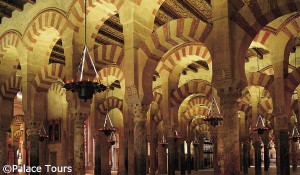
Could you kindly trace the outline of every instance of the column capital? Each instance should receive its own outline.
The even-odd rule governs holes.
[[[82,123],[88,118],[88,114],[86,113],[72,113],[72,116],[74,120],[74,123]]]

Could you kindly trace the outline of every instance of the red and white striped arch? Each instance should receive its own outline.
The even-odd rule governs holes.
[[[270,110],[273,110],[273,104],[271,99],[267,99],[269,100],[265,100],[259,103],[261,104],[258,105],[258,109],[263,113],[269,113]]]
[[[14,30],[9,30],[5,32],[4,33],[0,38],[0,46],[1,52],[4,52],[11,47],[15,47],[18,50],[22,49],[23,45],[22,41],[22,37],[20,33],[18,31]]]
[[[61,64],[57,63],[53,63],[55,64],[50,64],[45,66],[35,77],[32,84],[37,91],[40,91],[47,92],[51,85],[56,81],[60,79],[63,81],[65,81],[66,72],[65,71],[65,66]]]
[[[202,120],[204,119],[199,117],[195,119],[191,122],[190,126],[192,130],[193,128],[194,130],[194,128],[203,124],[206,124],[206,122]]]
[[[159,106],[161,104],[162,98],[162,94],[161,94],[157,92],[153,92],[153,101],[157,103]]]
[[[58,96],[62,96],[66,95],[66,89],[62,87],[62,85],[58,83],[54,83],[50,86],[49,91],[54,91],[58,94],[60,95]]]
[[[241,102],[241,103],[248,104],[251,102],[251,96],[249,90],[248,92],[248,88],[247,91],[245,91],[243,92],[241,98],[240,96]]]
[[[48,10],[42,12],[35,17],[29,25],[26,30],[23,36],[23,41],[25,46],[29,51],[33,51],[33,46],[36,42],[37,41],[37,37],[40,36],[41,32],[45,31],[48,28],[53,28],[57,30],[61,36],[63,35],[65,31],[69,28],[72,30],[76,30],[76,26],[72,24],[72,23],[68,21],[66,15],[59,10],[53,9],[46,9]]]
[[[100,113],[104,115],[105,114],[107,113],[107,108],[108,110],[109,111],[115,108],[119,109],[121,112],[123,108],[123,100],[115,97],[109,97],[104,100],[106,101],[104,101],[99,105],[99,109]]]
[[[118,66],[120,66],[123,60],[124,56],[124,52],[123,48],[120,47],[115,45],[100,45],[100,46],[91,51],[91,55],[94,55],[95,65],[98,71],[104,67],[113,63],[117,65]]]
[[[196,116],[200,115],[204,116],[208,114],[208,108],[202,107],[196,107],[192,108],[186,111],[182,116],[187,122],[189,122]]]
[[[271,1],[252,1],[252,0],[247,3],[247,5],[243,5],[239,10],[234,16],[233,20],[243,29],[244,29],[251,38],[255,38],[255,37],[262,28],[277,18],[285,15],[290,13],[299,11],[300,7],[300,2],[297,0],[293,0]]]
[[[210,106],[210,102],[207,98],[201,97],[193,97],[193,98],[189,100],[187,109],[190,109],[196,106],[202,105],[208,107]]]
[[[212,92],[212,86],[208,83],[210,82],[202,81],[201,82],[195,81],[190,81],[186,83],[178,88],[178,89],[171,93],[171,103],[174,105],[180,105],[183,101],[186,98],[190,95],[195,94],[201,94],[205,95],[207,99],[211,98]]]
[[[252,73],[248,73],[247,76],[248,85],[251,86],[260,86],[266,88],[264,89],[269,89],[269,88],[272,84],[274,80],[274,76],[265,74],[260,72],[250,72]]]
[[[115,66],[110,66],[105,68],[104,68],[99,71],[98,74],[101,81],[105,81],[105,80],[108,76],[112,76],[116,78],[120,83],[123,83],[125,79],[124,76],[123,72],[119,67]]]
[[[11,78],[7,79],[3,85],[1,86],[0,97],[1,95],[2,99],[9,100],[13,101],[16,95],[21,89],[21,80],[22,78],[18,76],[14,75]]]
[[[23,122],[24,124],[24,116],[22,115],[17,115],[13,117],[11,124],[14,126],[20,126]]]
[[[161,75],[163,71],[168,71],[166,72],[171,73],[175,66],[179,64],[182,59],[186,58],[186,56],[195,55],[195,56],[199,56],[204,59],[207,63],[208,65],[211,64],[212,61],[211,56],[208,49],[203,44],[197,43],[190,43],[188,44],[187,44],[175,49],[174,51],[164,59],[164,58],[159,62],[157,66],[156,71]]]
[[[295,69],[289,74],[288,75],[285,79],[285,89],[288,94],[292,95],[295,90],[300,83],[300,66],[299,68]]]
[[[247,115],[245,116],[251,117],[252,115],[252,107],[247,104],[241,102],[240,104],[239,102],[239,110],[242,111]]]

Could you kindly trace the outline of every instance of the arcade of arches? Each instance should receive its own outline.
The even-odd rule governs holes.
[[[55,166],[72,166],[72,175],[95,174],[107,175],[113,173],[129,175],[191,173],[201,174],[204,169],[213,169],[214,174],[231,175],[247,174],[250,166],[258,175],[272,166],[278,174],[287,174],[296,170],[300,152],[298,143],[289,139],[293,132],[297,136],[297,128],[300,129],[300,103],[298,99],[300,92],[300,0],[114,0],[87,0],[87,17],[86,26],[84,20],[84,0],[0,0],[0,146],[0,175],[4,165],[44,166],[48,164]],[[102,83],[110,88],[105,91],[94,95],[92,99],[85,102],[78,99],[77,95],[63,88],[63,83],[76,78],[85,38],[86,27],[86,43]],[[202,120],[208,113],[213,96],[215,97],[223,117],[221,124],[215,127]],[[98,131],[103,126],[108,113],[116,130],[115,135],[116,143],[111,145],[104,134]],[[269,129],[260,135],[252,130],[256,125],[260,114]],[[95,78],[92,65],[88,64],[83,70],[89,79]],[[168,145],[164,147],[158,144],[164,137]],[[43,140],[39,137],[42,132],[50,137]],[[175,138],[174,132],[180,135],[180,139]],[[194,144],[195,139],[199,141],[198,145]]]

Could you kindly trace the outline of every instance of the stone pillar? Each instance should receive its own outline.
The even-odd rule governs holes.
[[[157,142],[158,142],[156,137],[152,138],[151,137],[150,146],[150,173],[151,175],[155,175],[156,169],[156,158],[157,160],[156,154]]]
[[[94,152],[95,150],[94,155],[94,174],[101,174],[101,144],[100,133],[95,133],[94,136]]]
[[[109,153],[111,146],[111,144],[107,142],[107,137],[103,134],[105,133],[101,133],[100,135],[101,145],[101,173],[99,174],[104,175],[111,175],[111,169],[109,165]],[[113,156],[112,154],[111,156]]]
[[[126,157],[125,159],[125,140],[124,136],[120,136],[119,139],[119,156],[118,171],[118,175],[124,175],[126,174],[125,161]]]
[[[188,174],[191,174],[191,167],[192,169],[191,164],[191,141],[187,141],[187,170]]]
[[[292,163],[293,171],[297,171],[297,156],[298,158],[297,154],[298,146],[298,142],[295,142],[291,141],[291,149],[292,155],[291,153],[292,157]]]
[[[41,165],[39,163],[39,130],[41,127],[41,123],[39,122],[31,121],[30,124],[30,166],[37,166]],[[31,174],[33,174],[32,172]],[[38,174],[37,172],[36,174]]]
[[[1,144],[0,153],[0,174],[2,175],[6,174],[2,171],[3,166],[8,164],[7,163],[6,161],[7,159],[7,149],[6,142],[7,132],[9,128],[8,126],[11,126],[4,123],[1,123],[0,128],[1,126],[0,131],[0,146]]]
[[[257,175],[261,174],[261,142],[259,141],[254,141],[253,144],[255,155],[255,174]]]
[[[203,136],[200,136],[199,139],[199,144],[198,148],[199,152],[199,169],[204,169],[204,151],[203,149],[204,145]],[[217,157],[213,157],[213,160],[217,159],[215,158]]]
[[[168,175],[175,175],[175,143],[176,145],[174,138],[175,137],[169,137],[167,138],[168,146]]]
[[[146,174],[146,167],[147,147],[146,128],[146,120],[139,118],[136,117],[134,120],[134,126],[135,124],[134,131],[134,159],[135,175],[142,175]]]
[[[249,143],[248,141],[244,141],[243,144],[243,172],[244,174],[248,174],[249,160]]]
[[[282,174],[289,175],[290,173],[290,161],[288,161],[289,159],[289,139],[288,132],[286,131],[281,130],[280,132],[279,130],[279,137],[280,151],[280,173]]]
[[[184,147],[184,142],[182,142],[182,144],[180,146],[180,170],[181,174],[185,174],[186,168],[185,154]]]
[[[268,171],[270,163],[269,147],[269,132],[265,132],[262,139],[264,146],[264,171]]]
[[[194,170],[197,171],[199,170],[199,145],[194,145]]]
[[[238,92],[233,90],[236,87],[229,87],[231,88],[221,90],[219,95],[221,99],[221,109],[223,113],[224,121],[219,131],[218,129],[218,134],[222,139],[218,139],[218,164],[221,163],[221,174],[226,174],[224,175],[230,174],[235,175],[240,174],[240,153],[239,149],[240,145],[239,136],[239,121],[237,115],[237,104]]]
[[[134,153],[133,155],[134,151],[134,139],[133,132],[134,131],[130,130],[128,132],[128,143],[127,141],[128,145],[127,154],[126,154],[128,157],[128,175],[133,174],[134,174],[135,169],[135,165],[134,162],[135,164]]]
[[[167,174],[167,158],[166,149],[160,145],[159,147],[158,145],[158,174]]]
[[[85,161],[84,142],[84,122],[87,118],[87,114],[78,113],[74,113],[72,117],[74,118],[74,167],[73,167],[75,175],[84,175],[85,173]]]

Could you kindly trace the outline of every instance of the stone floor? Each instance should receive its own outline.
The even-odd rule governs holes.
[[[192,175],[214,175],[213,170],[214,169],[205,169],[207,170],[196,171],[192,171]],[[268,172],[264,172],[263,168],[262,167],[262,171],[261,175],[276,175],[276,167],[270,167],[269,171]],[[254,175],[255,173],[254,167],[250,167],[252,168],[249,168],[249,171],[248,175]],[[291,169],[291,174],[289,175],[300,175],[300,167],[298,167],[297,172],[292,172],[292,171]],[[117,175],[117,172],[112,172],[112,175]],[[176,172],[176,174],[180,175],[180,172]],[[240,174],[243,175],[243,173]]]

